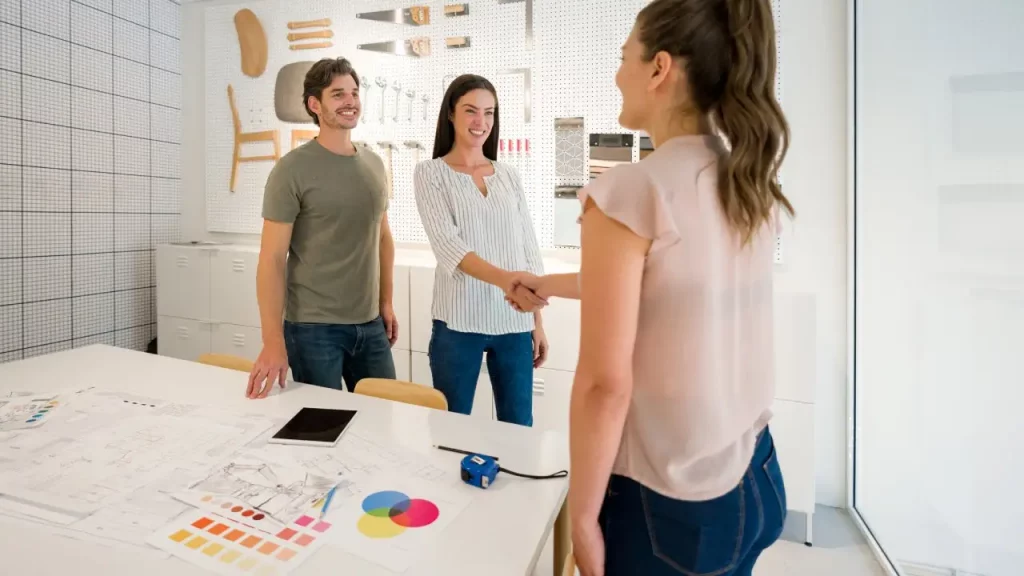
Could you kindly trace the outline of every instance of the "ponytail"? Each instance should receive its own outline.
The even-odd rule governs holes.
[[[720,101],[710,110],[712,124],[720,131],[729,144],[730,152],[719,165],[719,198],[727,219],[742,236],[744,243],[749,242],[765,223],[771,222],[779,204],[792,216],[794,212],[792,205],[783,194],[778,179],[779,167],[787,152],[790,134],[788,124],[775,95],[776,45],[774,24],[768,0],[727,0],[731,63]]]
[[[645,59],[649,61],[657,52],[665,51],[685,64],[690,102],[725,140],[730,150],[719,163],[719,199],[726,218],[747,244],[765,224],[772,222],[780,205],[792,216],[795,212],[779,186],[778,172],[789,146],[789,127],[775,95],[776,56],[775,31],[769,0],[654,0],[638,14],[639,39],[645,48]]]

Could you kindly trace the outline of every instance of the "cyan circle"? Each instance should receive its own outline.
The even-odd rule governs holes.
[[[362,501],[362,509],[367,513],[378,511],[375,515],[379,515],[381,509],[389,511],[396,507],[403,509],[403,501],[406,503],[404,507],[408,506],[408,496],[403,493],[395,491],[381,491],[369,495]]]

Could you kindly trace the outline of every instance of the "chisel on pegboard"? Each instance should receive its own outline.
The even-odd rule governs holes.
[[[446,17],[464,16],[469,14],[469,8],[468,4],[463,3],[461,4],[449,4],[444,7],[444,13]]]
[[[470,38],[467,36],[459,36],[455,37],[446,37],[445,42],[446,48],[468,48],[470,45]]]

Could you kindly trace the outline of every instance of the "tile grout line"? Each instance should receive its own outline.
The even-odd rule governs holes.
[[[17,28],[23,32],[30,32],[39,36],[64,43],[69,44],[69,58],[70,56],[70,46],[75,46],[102,54],[116,57],[126,61],[155,68],[164,72],[181,77],[184,72],[167,69],[115,53],[112,45],[111,52],[109,52],[84,44],[79,43],[70,39],[70,31],[67,39],[21,25],[15,25],[8,22],[0,22],[0,23]],[[180,42],[180,40],[165,34],[163,35]],[[148,32],[150,29],[136,25]],[[160,33],[157,29],[152,31]],[[118,19],[115,15],[114,19]]]
[[[73,133],[69,132],[72,137],[69,147],[69,159],[71,170],[69,177],[70,213],[70,235],[69,239],[71,256],[69,260],[70,262],[70,300],[69,304],[70,310],[70,336],[72,340],[72,349],[75,332],[75,325],[74,321],[75,317],[74,308],[75,303],[74,294],[74,266],[75,260],[74,255],[74,170],[75,166],[74,161],[74,142]],[[73,76],[73,60],[70,56],[70,46],[69,48],[69,55],[68,78],[69,84]],[[69,5],[68,26],[68,37],[70,42],[71,36],[71,27],[72,11]],[[73,118],[69,118],[69,127],[74,122]]]
[[[146,181],[148,198],[149,248],[153,251],[153,232],[152,195],[152,177],[150,176]],[[153,135],[152,122],[152,79],[153,75],[151,66],[147,75],[148,97],[147,115],[148,121],[147,134],[151,139]],[[151,65],[153,60],[152,43],[152,2],[147,2],[147,16],[148,36],[147,41],[148,59]],[[151,140],[148,145],[149,155],[149,175],[153,173],[153,144]],[[153,269],[155,265],[155,256],[152,251],[149,256],[149,277],[154,278]],[[154,317],[155,302],[151,302],[150,319]],[[153,330],[149,331],[147,343],[154,337]]]
[[[112,284],[116,289],[117,267],[117,258],[116,254],[117,242],[116,215],[111,214],[111,225],[113,232],[113,238],[112,238],[115,255],[112,260]],[[117,346],[117,299],[116,293],[112,295],[113,302],[112,319],[114,346]],[[110,60],[111,72],[111,94],[113,94],[115,89],[115,71],[113,55]],[[117,205],[116,184],[116,176],[113,176],[114,184],[111,188],[112,204],[116,212]],[[116,157],[117,139],[113,137],[112,148],[112,160],[115,165],[110,166],[116,171]],[[116,32],[114,25],[115,20],[111,17],[111,32],[112,52],[113,50],[113,43]],[[113,4],[111,8],[113,13]]]
[[[20,346],[23,358],[25,346],[25,259],[25,215],[24,211],[25,203],[25,172],[24,168],[25,158],[25,125],[23,119],[19,122],[20,144],[20,166],[19,170],[21,183],[20,188],[21,196],[20,209],[22,210],[20,219],[21,223],[20,229],[21,239],[21,294],[19,298],[21,302],[20,310],[21,314]],[[24,71],[24,48],[25,44],[23,30],[19,30],[19,73]],[[24,117],[24,96],[25,86],[24,77],[22,75],[20,85],[20,113]],[[19,0],[19,26],[22,19],[25,1]]]
[[[88,128],[83,128],[44,121],[12,117],[0,114],[0,119],[19,120],[33,124],[58,128],[67,128],[71,131],[76,131],[94,134],[108,135],[116,137],[129,138],[133,139],[172,145],[181,146],[182,142],[177,142],[149,137],[144,137]],[[140,103],[155,104],[149,102],[139,101]]]
[[[112,91],[107,91],[87,86],[76,84],[74,82],[68,83],[53,79],[13,70],[0,66],[0,71],[8,72],[21,75],[26,78],[30,78],[79,89],[100,94],[109,95],[114,97],[139,103],[147,103],[147,101],[136,97],[116,93]],[[182,108],[156,102],[152,102],[159,107],[181,112]],[[112,55],[114,59],[120,57]]]

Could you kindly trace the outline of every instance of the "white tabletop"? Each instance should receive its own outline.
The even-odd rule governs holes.
[[[247,400],[244,395],[247,374],[164,357],[105,346],[94,346],[0,365],[0,393],[16,390],[49,391],[88,386],[185,403],[204,404],[286,418],[303,406],[359,409],[361,413],[352,426],[361,435],[396,444],[426,455],[433,463],[457,469],[462,456],[435,450],[434,445],[449,445],[499,456],[503,465],[519,472],[545,474],[568,468],[567,440],[561,432],[543,431],[294,383],[264,400]],[[405,574],[412,576],[439,575],[530,575],[568,490],[566,479],[537,481],[521,480],[505,475],[490,489],[481,491],[447,528],[438,546],[424,554]],[[162,559],[142,549],[118,548],[116,558],[109,547],[56,536],[46,526],[0,516],[0,558],[6,574],[147,575],[151,576],[207,573],[175,557]],[[333,547],[324,547],[302,565],[295,574],[357,574],[361,576],[385,576],[393,572]]]

